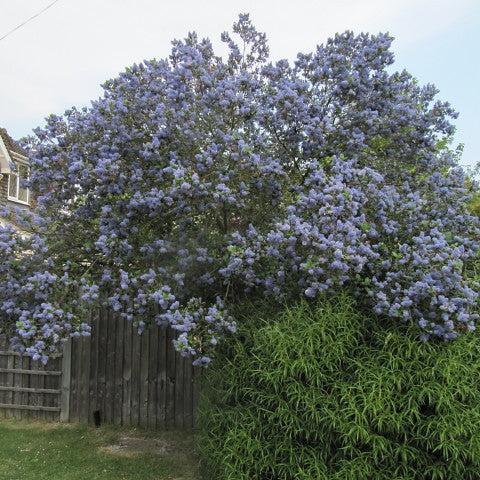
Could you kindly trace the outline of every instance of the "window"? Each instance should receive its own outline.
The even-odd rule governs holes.
[[[9,174],[8,189],[8,199],[14,201],[26,204],[30,203],[29,202],[29,190],[26,184],[29,178],[29,166],[25,164],[21,163],[15,163],[15,169]]]

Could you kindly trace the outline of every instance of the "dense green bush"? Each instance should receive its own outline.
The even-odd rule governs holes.
[[[480,479],[480,342],[477,334],[468,334],[451,343],[437,342],[422,343],[406,328],[362,315],[347,295],[341,295],[335,299],[310,305],[305,302],[274,316],[277,321],[265,320],[259,332],[256,317],[254,334],[249,334],[247,325],[231,343],[223,361],[217,361],[208,370],[209,381],[201,405],[199,447],[208,479],[223,480],[288,479],[389,480]]]

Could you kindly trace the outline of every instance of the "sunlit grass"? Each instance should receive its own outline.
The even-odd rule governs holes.
[[[195,461],[192,455],[191,435],[175,432],[142,432],[132,429],[118,429],[111,427],[94,428],[82,425],[49,424],[37,422],[11,421],[0,420],[0,480],[178,480],[194,480]],[[151,441],[151,448],[146,448],[144,452],[139,452],[137,447],[130,451],[128,447],[116,448],[123,438],[138,438],[147,438],[146,444]]]

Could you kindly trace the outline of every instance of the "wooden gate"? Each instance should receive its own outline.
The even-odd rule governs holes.
[[[174,330],[152,326],[139,335],[131,322],[121,318],[114,312],[102,309],[91,318],[92,333],[90,337],[72,339],[70,361],[67,355],[64,359],[65,384],[70,378],[68,410],[62,412],[65,419],[70,421],[93,422],[95,414],[104,422],[122,425],[131,425],[162,429],[174,428],[189,429],[193,427],[200,388],[201,368],[192,366],[192,358],[182,358],[175,350],[172,343],[175,334]]]

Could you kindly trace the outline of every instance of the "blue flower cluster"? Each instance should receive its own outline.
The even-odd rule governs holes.
[[[0,333],[8,335],[13,349],[46,363],[50,354],[59,351],[63,342],[70,336],[90,335],[90,326],[82,320],[82,304],[70,293],[78,290],[77,282],[71,281],[66,270],[62,276],[51,272],[55,261],[50,255],[42,231],[39,227],[42,223],[39,218],[25,210],[3,208],[0,213],[11,220],[15,225],[0,226]],[[29,229],[29,232],[19,229],[19,226]]]
[[[104,301],[142,329],[149,323],[169,324],[180,332],[175,346],[201,364],[207,363],[217,342],[236,327],[227,307],[248,294],[269,294],[283,301],[300,294],[311,298],[344,285],[353,286],[381,314],[417,324],[422,335],[449,339],[475,327],[477,286],[468,283],[463,275],[464,265],[478,250],[478,222],[468,214],[465,180],[448,147],[456,114],[449,104],[435,99],[437,92],[433,85],[421,86],[408,72],[392,72],[391,36],[342,33],[291,63],[284,60],[270,63],[265,35],[256,31],[247,15],[241,15],[231,33],[221,35],[230,53],[225,60],[215,55],[209,39],[200,40],[195,33],[174,42],[169,59],[147,61],[133,66],[104,84],[104,95],[88,108],[68,110],[63,116],[51,116],[31,140],[32,188],[37,192],[38,210],[45,224],[42,240],[48,247],[49,269],[56,280],[51,284],[43,269],[38,269],[38,293],[67,278],[79,287],[63,294],[87,305]],[[38,312],[49,312],[47,333],[70,324],[64,314],[38,304]],[[14,316],[25,325],[41,325],[37,317],[14,310]],[[7,295],[16,297],[16,287]]]

